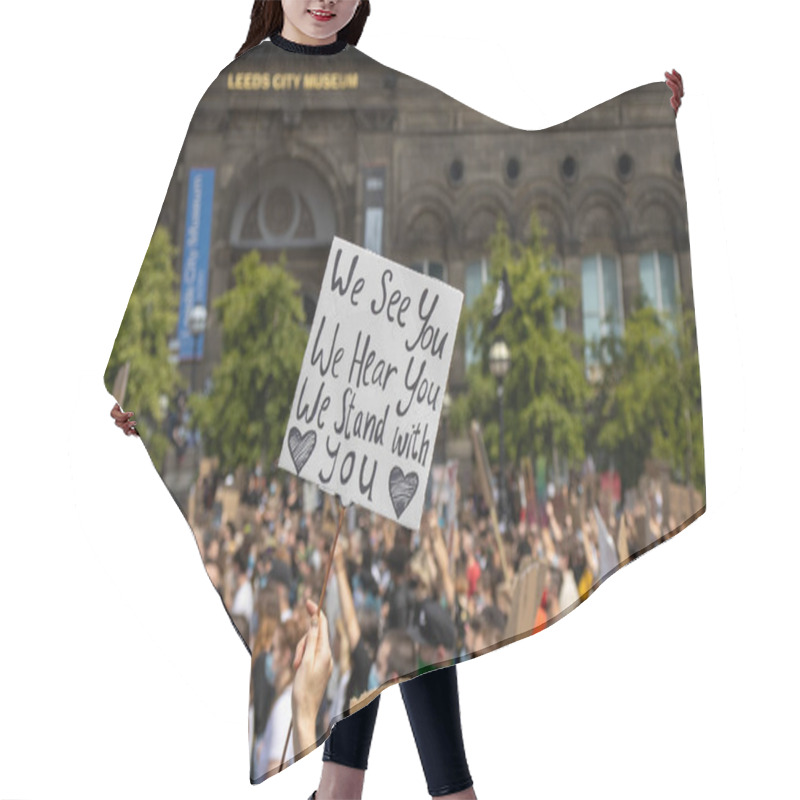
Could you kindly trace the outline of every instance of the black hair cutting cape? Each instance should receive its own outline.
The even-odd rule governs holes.
[[[487,653],[538,631],[575,608],[617,569],[683,529],[705,511],[703,437],[687,214],[675,120],[665,83],[644,84],[545,131],[525,131],[502,124],[415,79],[384,66],[351,46],[328,56],[287,51],[266,40],[224,68],[197,105],[104,376],[106,388],[136,417],[143,444],[195,534],[208,574],[253,662],[249,713],[251,781],[256,784],[278,771],[291,716],[289,658],[309,623],[304,598],[318,599],[339,517],[337,499],[276,466],[332,240],[337,236],[460,289],[465,294],[447,385],[450,402],[430,443],[431,469],[420,530],[404,528],[354,504],[347,509],[339,538],[344,567],[333,566],[324,601],[334,665],[318,708],[315,738],[297,757],[325,742],[333,723],[359,709],[398,679]],[[501,338],[510,358],[503,378],[492,372],[490,349]],[[383,640],[391,643],[388,675],[373,666]],[[286,764],[296,756],[290,737]]]

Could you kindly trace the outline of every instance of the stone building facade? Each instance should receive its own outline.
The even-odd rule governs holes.
[[[606,314],[620,328],[641,290],[658,307],[693,306],[686,206],[675,123],[666,84],[654,83],[632,90],[546,131],[530,132],[503,125],[423,83],[387,68],[352,47],[330,58],[319,56],[301,61],[266,41],[229,65],[207,90],[192,120],[159,221],[169,228],[176,243],[184,244],[191,169],[214,169],[206,305],[233,285],[233,264],[253,248],[272,264],[285,251],[288,269],[301,285],[309,325],[333,235],[342,237],[446,281],[465,292],[468,306],[487,278],[487,240],[500,216],[507,221],[511,236],[524,238],[532,212],[538,214],[557,258],[580,292],[579,306],[565,314],[561,323],[590,338],[607,329]],[[196,376],[203,382],[220,356],[221,338],[211,313]],[[464,389],[469,350],[458,343],[453,356],[449,389],[452,395]],[[320,66],[319,72],[307,72],[309,60]]]

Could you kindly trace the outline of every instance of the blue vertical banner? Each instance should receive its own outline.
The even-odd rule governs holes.
[[[196,304],[207,306],[210,243],[212,218],[215,168],[192,168],[190,172],[187,194],[187,203],[183,249],[183,256],[178,329],[179,357],[181,361],[191,360],[196,356],[199,360],[203,355],[204,333],[199,336],[196,345],[189,326],[189,315]]]

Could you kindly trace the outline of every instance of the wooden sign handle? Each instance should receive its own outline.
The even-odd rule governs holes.
[[[331,547],[327,564],[326,571],[317,608],[316,616],[319,620],[319,614],[321,610],[325,595],[335,549],[344,519],[345,511],[345,506],[341,505],[336,533]],[[284,767],[288,745],[292,733],[293,723],[293,719],[291,719],[283,749],[280,766],[278,771],[280,772]],[[319,637],[316,644],[319,645]]]

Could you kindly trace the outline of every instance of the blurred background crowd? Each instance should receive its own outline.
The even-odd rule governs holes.
[[[678,531],[659,481],[642,479],[638,492],[617,503],[592,469],[585,469],[558,489],[551,483],[540,503],[523,503],[509,474],[508,487],[509,516],[499,531],[480,491],[463,497],[456,489],[456,518],[447,521],[447,507],[432,497],[418,530],[410,530],[360,507],[351,506],[341,512],[342,523],[323,603],[333,664],[316,719],[316,735],[321,738],[331,725],[386,682],[479,655],[538,630],[581,601],[621,564]],[[306,600],[318,603],[340,514],[335,500],[304,481],[277,469],[266,475],[258,468],[246,477],[241,490],[234,489],[230,475],[227,490],[237,496],[236,513],[226,516],[217,501],[220,479],[212,469],[198,480],[198,496],[193,506],[193,527],[207,572],[251,654],[250,733],[252,775],[259,776],[280,765],[292,715],[291,699],[297,645],[310,626]],[[293,744],[288,742],[287,761],[293,756]]]

